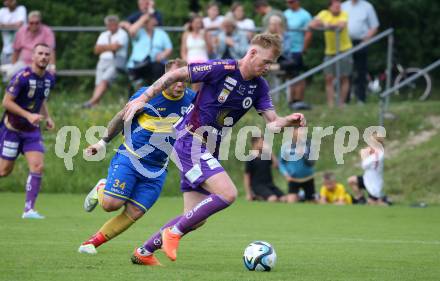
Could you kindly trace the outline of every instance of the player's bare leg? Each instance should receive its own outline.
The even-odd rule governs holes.
[[[335,97],[333,81],[334,79],[333,75],[326,75],[325,78],[325,84],[327,99],[327,103],[330,108],[333,108],[334,106],[334,95]]]
[[[192,230],[196,226],[212,215],[230,206],[235,200],[237,196],[237,190],[234,184],[226,172],[222,172],[212,176],[202,184],[202,187],[210,193],[212,193],[190,210],[171,228],[166,228],[162,233],[162,241],[163,243],[162,248],[170,260],[174,261],[177,256],[177,251],[180,238],[186,233]]]
[[[0,158],[0,179],[1,177],[5,177],[7,176],[12,172],[14,167],[15,161],[8,160]]]
[[[28,163],[30,173],[29,174],[27,179],[26,188],[26,195],[24,211],[22,218],[43,219],[44,217],[34,210],[35,205],[37,197],[39,193],[41,186],[42,177],[44,166],[44,155],[42,152],[34,151],[30,151],[25,153],[25,157]]]
[[[83,105],[84,107],[88,108],[93,107],[97,105],[108,88],[108,81],[103,80],[95,87],[92,98]]]

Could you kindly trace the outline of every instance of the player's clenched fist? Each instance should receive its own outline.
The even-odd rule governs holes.
[[[296,126],[305,127],[306,125],[306,119],[304,115],[300,113],[293,113],[293,114],[286,116],[287,121],[288,121],[291,126]]]
[[[127,104],[124,109],[124,116],[123,120],[126,121],[128,121],[132,119],[135,114],[139,111],[145,106],[145,102],[137,98]]]

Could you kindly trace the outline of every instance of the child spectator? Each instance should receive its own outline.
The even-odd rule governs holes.
[[[302,200],[315,202],[314,169],[314,161],[309,160],[310,147],[310,143],[307,139],[306,131],[302,128],[293,130],[292,142],[282,144],[279,167],[280,171],[286,179],[288,183],[288,188],[287,203],[294,203]],[[300,198],[299,193],[302,189],[304,193],[304,198]]]
[[[326,172],[323,176],[323,185],[320,190],[320,201],[319,199],[320,204],[348,205],[352,204],[352,199],[351,195],[346,192],[345,187],[341,183],[337,183],[335,176],[332,172]]]
[[[383,192],[383,177],[384,157],[383,138],[378,136],[377,134],[373,134],[371,144],[367,147],[360,150],[360,156],[362,160],[362,168],[364,172],[362,176],[352,176],[348,178],[348,182],[354,194],[354,203],[358,203],[362,204],[366,203],[373,205],[390,205],[390,204]],[[367,201],[364,196],[364,191],[367,191],[368,199]]]
[[[277,168],[277,159],[272,155],[270,160],[262,160],[261,156],[264,149],[264,142],[262,137],[256,137],[252,139],[252,148],[257,155],[256,158],[250,161],[246,162],[244,181],[244,186],[246,194],[246,199],[250,201],[255,200],[262,200],[270,202],[285,201],[285,195],[279,188],[274,185],[272,175],[272,168]]]

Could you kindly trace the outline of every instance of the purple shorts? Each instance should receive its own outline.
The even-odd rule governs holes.
[[[44,147],[41,133],[39,129],[27,132],[18,131],[14,131],[6,128],[4,124],[0,124],[0,158],[7,160],[14,161],[18,157],[19,153],[23,154],[30,151],[36,151],[44,153]]]
[[[205,144],[204,144],[196,137],[189,133],[188,133],[177,139],[174,146],[177,156],[175,162],[180,171],[181,181],[181,191],[183,192],[196,191],[206,195],[210,194],[208,191],[201,187],[201,184],[214,175],[225,171],[224,169],[216,158],[210,153]]]

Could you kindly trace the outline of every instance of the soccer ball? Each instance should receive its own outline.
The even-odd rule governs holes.
[[[276,260],[276,254],[274,249],[269,243],[262,241],[254,241],[247,246],[244,252],[243,259],[245,267],[250,271],[269,271],[275,266]]]

